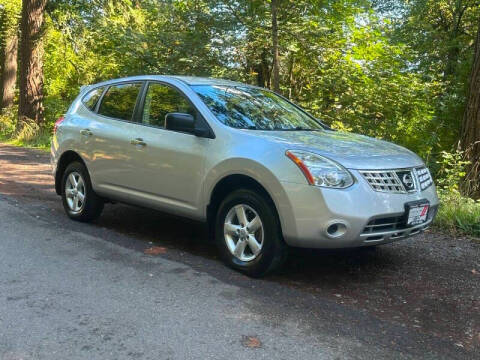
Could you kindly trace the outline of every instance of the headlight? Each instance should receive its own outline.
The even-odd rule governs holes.
[[[300,169],[305,176],[309,184],[317,186],[335,188],[345,188],[351,186],[354,182],[352,175],[341,165],[325,157],[309,152],[298,150],[290,150],[285,153]]]

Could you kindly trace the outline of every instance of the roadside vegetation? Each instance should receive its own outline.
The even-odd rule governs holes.
[[[436,184],[441,203],[435,223],[436,228],[454,235],[469,235],[480,239],[480,200],[476,200],[462,194],[459,187],[465,177],[469,162],[463,160],[464,156],[463,152],[458,150],[454,153],[442,152],[441,157],[437,164],[439,168],[436,179]]]
[[[332,127],[345,131],[352,131],[398,143],[419,154],[432,170],[442,201],[435,227],[449,232],[480,237],[480,191],[480,115],[476,110],[480,103],[480,50],[479,44],[480,6],[477,0],[363,0],[326,1],[306,0],[296,1],[274,0],[233,1],[223,0],[49,0],[0,0],[0,139],[17,145],[48,148],[54,121],[63,114],[82,86],[111,78],[142,74],[177,74],[228,78],[273,89],[299,104]]]
[[[52,126],[40,126],[33,121],[28,121],[28,119],[21,124],[18,124],[17,110],[16,106],[12,106],[1,111],[0,116],[0,141],[13,145],[18,146],[37,148],[45,150],[49,150],[52,134]]]

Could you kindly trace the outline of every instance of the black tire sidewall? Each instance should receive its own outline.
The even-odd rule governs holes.
[[[97,217],[103,208],[103,204],[93,190],[88,172],[85,166],[79,162],[74,162],[68,165],[62,177],[62,202],[67,215],[72,219],[79,221],[90,221]],[[85,187],[85,203],[81,212],[77,213],[73,213],[70,209],[67,203],[65,190],[67,178],[73,172],[77,172],[82,176]]]
[[[280,256],[279,252],[283,250],[283,242],[277,214],[272,204],[261,195],[251,190],[245,189],[239,189],[228,195],[221,203],[218,209],[215,221],[215,237],[222,259],[231,267],[253,277],[259,277],[269,272],[277,257]],[[250,206],[257,212],[261,219],[263,225],[264,231],[263,245],[260,253],[254,260],[246,262],[239,260],[231,253],[226,244],[224,237],[224,223],[228,211],[238,204],[244,204]]]

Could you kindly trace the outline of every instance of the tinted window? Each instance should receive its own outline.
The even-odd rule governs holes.
[[[92,90],[83,97],[82,101],[85,106],[91,110],[94,111],[96,105],[104,90],[104,87],[100,87],[102,88],[97,88]]]
[[[200,85],[191,87],[198,94],[209,108],[221,122],[231,127],[264,130],[318,130],[323,129],[322,125],[290,102],[270,91],[258,88],[243,86],[216,86]]]
[[[188,113],[195,116],[195,112],[194,109],[183,95],[176,90],[166,85],[157,83],[149,84],[145,100],[142,122],[148,125],[152,125],[160,127],[165,127],[165,116],[169,113],[175,112]]]
[[[112,86],[108,89],[102,100],[98,113],[105,116],[131,121],[139,92],[141,88],[141,83],[134,83],[132,84],[123,84]]]

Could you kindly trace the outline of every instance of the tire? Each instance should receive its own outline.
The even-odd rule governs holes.
[[[279,268],[287,258],[287,247],[283,239],[279,220],[273,204],[261,194],[248,189],[239,189],[229,194],[221,203],[218,209],[215,221],[215,239],[222,259],[230,267],[252,277],[261,277]],[[249,228],[239,220],[245,218],[242,213],[246,216],[246,222],[252,226]],[[260,220],[260,226],[257,221],[252,222],[258,216]],[[252,241],[251,234],[256,241]],[[242,245],[237,248],[238,244]]]
[[[71,219],[82,222],[91,222],[99,217],[104,207],[104,201],[93,191],[89,175],[85,165],[79,162],[73,162],[67,166],[62,178],[62,188],[61,186],[62,202],[65,210],[67,214]],[[78,186],[74,186],[76,182]],[[81,195],[83,196],[83,202]]]

